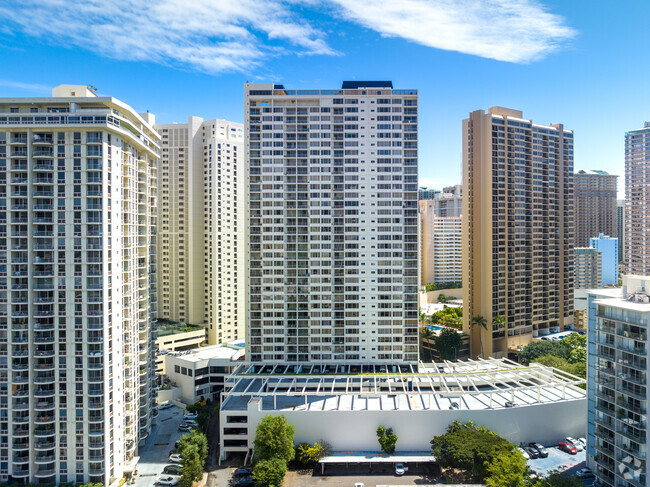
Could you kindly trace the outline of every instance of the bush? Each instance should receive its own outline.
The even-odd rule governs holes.
[[[425,288],[426,292],[449,289],[457,289],[462,288],[462,282],[447,282],[445,283],[431,283],[426,285]]]
[[[308,466],[317,462],[329,453],[330,449],[329,445],[322,440],[318,440],[314,445],[304,442],[298,445],[295,450],[295,458],[297,462],[303,466]]]
[[[264,487],[281,487],[285,475],[287,470],[287,465],[285,461],[279,458],[271,458],[273,459],[263,460],[257,463],[253,470],[253,477],[257,486]]]
[[[381,447],[384,452],[390,454],[394,453],[397,440],[398,439],[396,434],[394,434],[392,428],[387,428],[384,426],[378,426],[376,433]]]
[[[520,363],[527,365],[540,357],[547,355],[568,359],[571,349],[564,341],[536,341],[530,343],[521,350],[519,354],[519,359]]]
[[[185,450],[191,446],[196,446],[202,469],[208,454],[208,445],[206,435],[196,429],[192,429],[188,434],[184,434],[179,441],[178,452],[183,458],[186,458]]]
[[[286,463],[293,459],[295,454],[293,442],[293,438],[295,434],[295,429],[292,425],[288,423],[284,415],[274,416],[266,415],[260,422],[257,427],[256,434],[254,442],[256,458],[260,460],[269,460],[275,458],[281,459]]]

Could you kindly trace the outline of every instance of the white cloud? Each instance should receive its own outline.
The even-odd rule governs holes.
[[[0,79],[0,86],[15,89],[21,91],[49,94],[51,93],[51,88],[52,87],[40,84],[28,83],[17,81],[4,79]]]
[[[544,55],[575,34],[565,25],[562,18],[547,12],[534,0],[148,0],[20,0],[0,4],[0,16],[5,34],[20,31],[26,35],[37,36],[50,43],[83,48],[105,56],[123,60],[146,61],[216,73],[227,71],[249,71],[266,63],[269,57],[285,55],[334,55],[339,53],[328,44],[325,34],[316,24],[328,24],[327,18],[352,21],[387,36],[399,37],[427,46],[512,62],[526,62]],[[306,20],[307,11],[318,11],[319,15],[310,21]],[[320,25],[329,30],[332,25]]]
[[[549,13],[535,0],[329,0],[343,8],[344,16],[352,21],[357,22],[386,36],[400,37],[426,46],[465,53],[498,60],[519,63],[534,60],[554,50],[562,43],[574,36],[575,32],[564,24],[563,18]]]

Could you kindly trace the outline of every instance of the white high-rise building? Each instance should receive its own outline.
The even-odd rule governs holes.
[[[391,82],[359,82],[344,82],[341,89],[295,90],[272,84],[245,84],[246,157],[249,174],[249,290],[249,325],[246,345],[248,361],[270,363],[351,363],[416,363],[418,358],[418,269],[417,90],[394,90]]]
[[[207,343],[216,344],[244,337],[245,324],[246,262],[245,228],[246,224],[246,181],[243,151],[243,125],[219,119],[206,121],[198,117],[190,117],[185,124],[168,124],[155,126],[162,138],[162,151],[159,174],[158,227],[159,318],[205,326]]]
[[[437,200],[419,200],[420,228],[420,284],[424,286],[431,283],[442,284],[462,281],[462,215],[443,217],[437,215]]]
[[[648,392],[648,324],[650,320],[650,277],[627,275],[623,277],[623,288],[594,290],[588,294],[589,323],[588,328],[588,414],[587,465],[592,468],[603,487],[647,486],[647,465],[650,460],[647,422]]]
[[[151,320],[155,313],[155,254],[156,170],[160,140],[153,126],[153,115],[136,113],[131,107],[112,97],[98,97],[87,86],[63,85],[54,89],[52,98],[0,98],[0,371],[0,452],[0,479],[51,484],[65,482],[114,484],[135,465],[139,443],[149,434],[154,415],[153,360]]]

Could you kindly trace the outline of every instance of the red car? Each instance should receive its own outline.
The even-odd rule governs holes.
[[[559,445],[559,449],[571,454],[577,454],[577,450],[575,446],[573,444],[566,442],[559,442],[558,447]]]

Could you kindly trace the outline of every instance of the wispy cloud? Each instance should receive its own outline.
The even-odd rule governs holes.
[[[12,80],[0,79],[0,86],[14,89],[22,91],[41,93],[48,94],[51,92],[51,88],[52,87],[40,84],[26,83]]]
[[[310,12],[328,13],[334,19],[354,22],[386,36],[400,37],[427,46],[513,62],[525,62],[544,55],[572,36],[574,31],[565,26],[562,18],[547,12],[534,0],[231,0],[23,0],[0,4],[0,17],[4,21],[3,32],[37,36],[50,43],[84,48],[102,55],[122,60],[145,61],[215,73],[230,71],[250,71],[264,64],[269,57],[292,55],[331,55],[340,54],[329,44],[324,31],[329,27],[327,16],[319,15],[317,20],[306,20]]]
[[[357,22],[386,36],[400,37],[426,46],[465,53],[498,60],[519,63],[531,61],[544,56],[575,35],[574,31],[565,25],[563,18],[549,13],[536,0],[329,0],[342,7],[344,16],[352,21]]]

